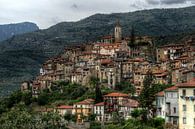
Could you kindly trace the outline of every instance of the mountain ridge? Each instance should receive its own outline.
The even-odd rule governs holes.
[[[20,22],[22,23],[18,23],[4,24],[0,25],[0,41],[1,41],[11,38],[13,36],[14,36],[26,33],[35,31],[39,30],[39,28],[35,23],[29,22]]]

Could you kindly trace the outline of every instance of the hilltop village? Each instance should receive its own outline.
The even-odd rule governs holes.
[[[53,82],[62,81],[79,84],[88,87],[90,86],[90,78],[93,77],[98,78],[100,85],[114,90],[117,84],[123,82],[130,82],[135,88],[135,92],[134,96],[139,96],[143,88],[145,76],[149,70],[155,78],[154,80],[156,84],[172,84],[173,86],[166,89],[156,95],[156,100],[155,104],[157,109],[154,113],[156,116],[164,118],[166,122],[182,128],[189,129],[193,127],[195,123],[195,115],[190,113],[195,111],[195,66],[195,39],[190,39],[187,41],[180,44],[172,44],[156,47],[156,46],[152,37],[144,36],[140,37],[134,36],[133,31],[131,37],[122,37],[122,29],[119,22],[117,22],[114,31],[114,36],[111,35],[105,36],[96,42],[92,43],[78,45],[66,46],[62,54],[46,61],[42,66],[40,70],[40,74],[31,82],[26,82],[22,83],[21,88],[22,91],[31,90],[33,97],[38,97],[43,90],[50,88]],[[103,95],[103,101],[99,103],[95,103],[93,99],[89,98],[72,105],[61,105],[55,108],[62,115],[68,113],[75,114],[78,123],[82,123],[90,114],[96,114],[96,121],[108,121],[112,119],[112,113],[117,111],[126,119],[131,118],[131,111],[140,108],[138,101],[134,99],[128,94],[117,92],[114,92]]]

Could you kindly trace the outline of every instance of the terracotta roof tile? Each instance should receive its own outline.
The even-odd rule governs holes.
[[[95,106],[104,106],[104,102],[100,102],[100,103],[95,104]]]
[[[179,87],[195,87],[195,78],[193,78],[193,79],[185,83],[180,83],[176,85]]]
[[[167,91],[174,91],[178,89],[178,87],[177,86],[174,86],[170,87],[164,90]]]
[[[88,99],[84,100],[80,102],[79,102],[75,104],[79,104],[86,105],[93,104],[95,100],[93,99]]]
[[[63,105],[59,106],[58,105],[57,109],[73,109],[73,106]]]
[[[127,94],[115,92],[111,93],[110,93],[106,95],[103,96],[107,97],[128,97],[130,95]]]
[[[109,35],[102,37],[102,39],[112,39],[114,37],[112,35]]]
[[[155,74],[156,77],[160,77],[167,76],[169,74],[166,72],[162,72],[164,73]]]
[[[155,95],[160,97],[164,96],[164,91],[160,91],[162,92],[159,92]]]
[[[139,106],[139,102],[135,100],[131,99],[128,99],[128,102],[125,104],[121,106],[134,107],[138,107]]]
[[[104,64],[108,64],[112,63],[112,60],[108,59],[103,59],[105,60],[101,60],[101,64],[103,65]]]

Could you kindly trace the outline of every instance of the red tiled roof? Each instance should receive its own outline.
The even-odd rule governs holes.
[[[167,71],[161,69],[159,70],[157,70],[153,71],[153,74],[161,74]]]
[[[144,58],[136,58],[135,57],[134,62],[143,62],[144,60]]]
[[[96,45],[103,47],[108,46],[116,47],[120,46],[120,43],[97,43]]]
[[[167,91],[173,91],[178,89],[178,87],[177,86],[174,86],[170,87],[164,90]]]
[[[164,96],[164,91],[162,91],[158,93],[157,92],[156,96],[161,96],[159,97]]]
[[[75,104],[79,104],[86,105],[93,104],[95,100],[93,99],[88,99],[84,100],[80,102],[79,102]]]
[[[109,39],[113,38],[112,35],[109,35],[102,37],[102,39]]]
[[[110,93],[106,95],[103,96],[107,97],[128,97],[130,95],[122,93],[112,92],[114,93]]]
[[[103,106],[104,104],[104,102],[100,102],[100,103],[95,104],[95,106]]]
[[[139,102],[135,100],[131,99],[128,99],[128,102],[125,104],[121,106],[134,107],[138,107],[139,106]]]
[[[158,48],[160,48],[173,47],[180,47],[185,45],[182,44],[168,44],[170,45],[165,45]]]
[[[82,56],[83,55],[98,55],[98,53],[88,52],[84,52],[80,55]]]
[[[174,60],[185,60],[190,58],[187,56],[183,56],[181,57],[180,57]]]
[[[169,74],[166,72],[162,72],[164,73],[157,74],[154,76],[159,77],[167,76]]]
[[[101,64],[108,64],[112,63],[112,60],[108,59],[103,59],[105,60],[101,60]]]
[[[57,109],[73,109],[73,106],[63,105],[59,106],[58,105]]]
[[[195,78],[193,78],[193,79],[185,83],[180,83],[176,85],[179,87],[195,87]]]

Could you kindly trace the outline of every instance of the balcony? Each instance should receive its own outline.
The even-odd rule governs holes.
[[[195,96],[180,96],[180,98],[186,101],[195,101]]]
[[[166,116],[171,116],[171,111],[169,110],[167,111],[166,112]]]

